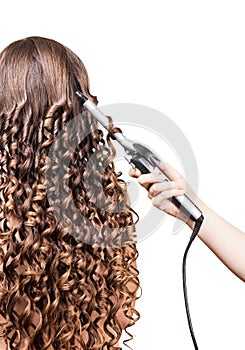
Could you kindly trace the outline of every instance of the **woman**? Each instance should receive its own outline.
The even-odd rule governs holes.
[[[134,306],[139,286],[138,272],[135,266],[137,251],[134,241],[134,231],[133,212],[129,206],[124,182],[118,177],[122,174],[115,172],[113,160],[114,154],[109,135],[107,148],[101,131],[88,113],[84,113],[74,94],[76,90],[81,90],[91,101],[98,101],[90,92],[87,72],[82,62],[72,51],[53,40],[37,37],[31,37],[11,43],[0,55],[0,331],[1,349],[41,350],[76,349],[116,349],[123,329],[131,336],[127,329],[140,317]],[[61,201],[62,185],[67,187],[67,196]],[[69,212],[72,202],[76,211]],[[75,120],[79,120],[79,124],[69,124]],[[90,182],[90,188],[86,185],[87,178]],[[82,139],[80,133],[87,130]],[[100,198],[102,205],[98,206]]]
[[[203,241],[230,270],[243,281],[245,281],[245,234],[241,231],[226,221],[207,206],[200,198],[196,198],[192,191],[186,183],[183,177],[167,163],[162,162],[160,166],[162,171],[172,180],[168,182],[164,181],[164,177],[158,174],[145,174],[141,175],[140,171],[137,169],[130,170],[130,175],[137,178],[139,183],[148,190],[148,195],[152,202],[155,206],[171,215],[181,219],[186,222],[192,230],[194,227],[194,222],[183,215],[179,210],[169,199],[173,196],[183,195],[185,192],[194,201],[203,213],[204,217],[204,221],[198,234],[199,238]]]

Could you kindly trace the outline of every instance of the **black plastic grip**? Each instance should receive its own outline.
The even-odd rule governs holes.
[[[150,170],[145,167],[137,158],[135,158],[129,162],[134,164],[136,168],[140,170],[142,174],[145,174],[150,173]]]

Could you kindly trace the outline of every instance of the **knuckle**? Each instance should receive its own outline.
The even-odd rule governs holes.
[[[184,189],[185,189],[186,186],[185,181],[186,180],[182,179],[178,181],[179,188]]]
[[[140,185],[144,185],[145,184],[144,177],[143,179],[141,175],[138,179],[138,181]]]
[[[171,183],[170,181],[170,190],[174,190],[172,189],[176,188],[176,184],[173,180]]]
[[[156,183],[152,184],[149,191],[150,191],[152,195],[154,195],[156,190],[156,184],[154,184]]]
[[[159,200],[155,197],[152,198],[152,203],[154,206],[158,206],[158,204]]]
[[[177,193],[176,189],[172,189],[169,191],[169,195],[168,198],[170,198],[176,195]]]
[[[163,182],[165,180],[165,176],[163,174],[159,173],[152,173],[153,180],[156,182]]]
[[[173,189],[173,190],[170,191],[170,197],[168,198],[171,198],[178,195],[178,190]]]
[[[158,195],[158,196],[152,198],[152,202],[154,206],[158,206],[162,205],[166,198],[162,195]]]
[[[154,184],[150,186],[148,190],[148,196],[150,199],[154,196],[155,192]]]
[[[141,175],[140,177],[139,175],[138,182],[142,185],[144,185],[148,183],[149,182],[148,179],[148,175]]]

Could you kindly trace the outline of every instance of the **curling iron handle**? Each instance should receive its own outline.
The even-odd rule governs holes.
[[[200,210],[192,201],[187,195],[180,195],[182,196],[171,197],[171,201],[184,213],[188,216],[191,220],[196,221],[202,216],[202,212]],[[142,174],[146,174],[151,172],[149,169],[150,165],[146,164],[146,163],[145,159],[141,158],[136,158],[131,160],[131,164],[132,163],[140,170]],[[165,176],[166,179],[164,180],[169,181],[171,180],[158,168],[157,169]]]

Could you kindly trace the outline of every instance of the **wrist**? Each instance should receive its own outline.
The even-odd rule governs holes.
[[[199,199],[201,198],[196,197],[195,204],[201,211],[203,214],[204,216],[205,204]],[[190,218],[189,217],[186,221],[186,223],[190,228],[192,230],[194,229],[195,225],[196,222],[194,221]]]
[[[194,230],[195,222],[194,220],[193,222],[193,220],[189,218],[186,222],[187,226],[189,226],[192,231]]]

